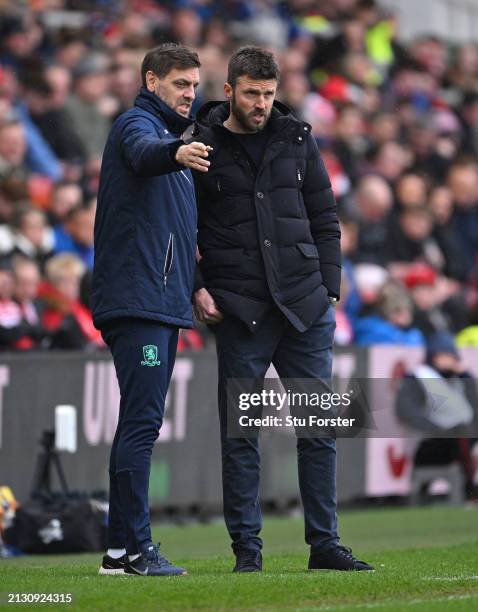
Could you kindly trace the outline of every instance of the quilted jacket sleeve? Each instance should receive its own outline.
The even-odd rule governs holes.
[[[340,297],[341,262],[340,243],[340,232],[335,199],[331,187],[331,183],[314,138],[310,134],[307,140],[308,153],[306,173],[302,191],[313,237],[317,247],[320,259],[320,265],[324,283],[330,295],[336,298]]]

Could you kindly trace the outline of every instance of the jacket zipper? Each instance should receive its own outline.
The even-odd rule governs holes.
[[[298,192],[299,206],[300,214],[302,218],[307,218],[307,211],[306,211],[302,196],[303,175],[302,174],[301,169],[297,167],[296,170],[297,180]]]
[[[163,284],[165,290],[166,288],[168,276],[171,270],[173,264],[174,254],[174,234],[170,232],[164,267],[163,272]]]

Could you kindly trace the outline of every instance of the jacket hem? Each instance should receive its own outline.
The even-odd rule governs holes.
[[[193,320],[184,318],[171,316],[166,314],[144,310],[132,309],[115,309],[100,314],[93,317],[93,321],[94,325],[97,329],[101,329],[101,325],[106,322],[115,319],[126,317],[130,317],[150,320],[162,322],[182,328],[193,328]]]

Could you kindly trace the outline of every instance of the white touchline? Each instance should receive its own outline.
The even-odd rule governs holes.
[[[388,606],[397,606],[397,602],[402,607],[432,603],[448,602],[478,598],[478,593],[472,594],[450,595],[449,596],[434,598],[424,598],[407,600],[385,600],[381,602],[367,603],[360,603],[342,604],[331,606],[318,606],[316,609],[321,612],[324,611],[328,611],[347,610],[359,608],[365,609],[384,608]],[[304,608],[296,608],[294,612],[300,612],[307,610]]]
[[[474,575],[472,576],[460,576],[438,577],[440,576],[432,577],[425,577],[421,579],[424,581],[441,581],[448,582],[464,580],[478,580],[478,575]]]

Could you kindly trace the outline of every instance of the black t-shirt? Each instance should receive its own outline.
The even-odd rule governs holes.
[[[270,137],[270,131],[267,126],[258,132],[243,134],[234,133],[235,137],[239,140],[256,167],[257,170],[262,163],[268,141]]]

